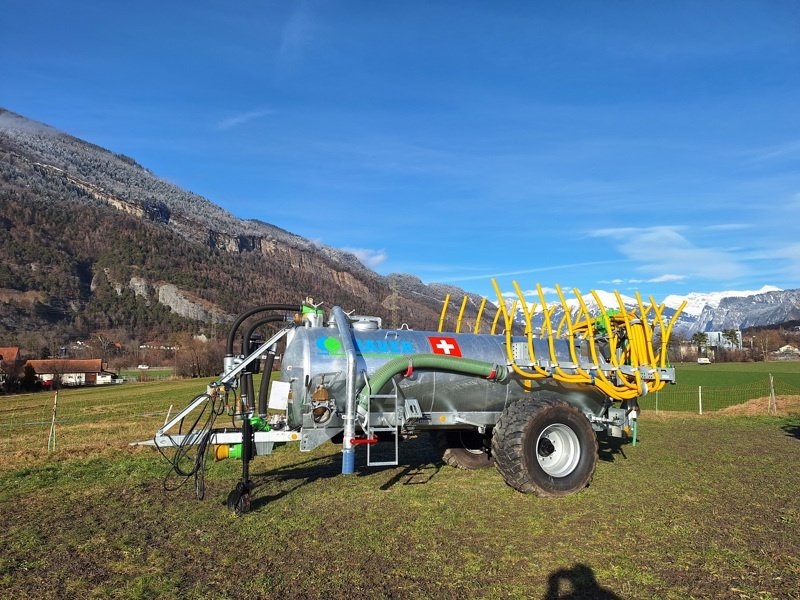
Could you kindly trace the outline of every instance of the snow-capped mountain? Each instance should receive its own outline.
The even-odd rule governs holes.
[[[774,290],[745,297],[732,297],[722,298],[716,308],[708,304],[697,318],[694,331],[720,331],[731,328],[736,329],[780,324],[800,320],[800,290]]]
[[[726,291],[702,293],[703,292],[693,292],[684,296],[676,295],[670,295],[665,298],[663,302],[667,307],[677,310],[683,301],[687,303],[683,312],[696,317],[700,315],[707,306],[713,309],[718,307],[723,300],[729,298],[744,298],[766,293],[771,292],[779,292],[783,290],[774,286],[766,285],[760,289],[755,291]]]
[[[663,300],[665,307],[663,318],[668,323],[683,302],[687,303],[675,324],[672,334],[687,336],[699,331],[717,331],[779,324],[800,319],[800,290],[782,290],[774,286],[765,285],[759,290],[726,291],[705,293],[693,292],[685,296],[671,295]],[[597,290],[597,296],[606,310],[619,308],[619,303],[614,293]],[[582,298],[591,314],[595,315],[600,312],[593,294],[586,294]],[[541,328],[543,319],[541,307],[537,305],[532,321],[534,329]],[[636,298],[620,294],[623,303],[627,309],[635,309],[637,305]],[[562,319],[563,310],[559,301],[548,305],[557,307],[551,318],[557,323]],[[576,314],[580,305],[577,299],[567,297],[566,302],[571,313]],[[517,322],[524,322],[522,311],[518,309]],[[642,298],[645,305],[649,304],[647,298]]]

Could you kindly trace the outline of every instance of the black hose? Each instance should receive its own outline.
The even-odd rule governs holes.
[[[260,388],[259,392],[258,407],[259,416],[263,418],[266,417],[267,409],[267,398],[268,390],[270,385],[275,356],[275,352],[270,349],[268,351],[266,361],[263,369]]]
[[[231,328],[227,339],[226,350],[227,355],[233,356],[233,347],[236,333],[243,322],[248,318],[260,312],[271,311],[288,311],[299,312],[303,309],[301,305],[285,304],[266,304],[246,311],[238,316]]]
[[[195,492],[198,499],[202,499],[204,494],[204,479],[205,459],[215,419],[225,410],[222,401],[218,405],[215,397],[203,394],[194,399],[193,402],[202,396],[206,396],[208,400],[203,406],[192,423],[185,431],[185,436],[179,444],[173,444],[175,452],[170,458],[161,447],[157,447],[162,456],[170,463],[171,467],[164,479],[164,490],[173,491],[183,486],[193,476],[195,480]],[[172,486],[168,483],[170,475],[174,472],[182,481],[176,485]],[[184,423],[182,419],[179,429],[179,433],[184,433]],[[189,455],[193,447],[197,447],[194,456]],[[170,439],[175,441],[170,435],[166,434]]]
[[[249,349],[252,336],[256,329],[264,325],[274,322],[286,322],[290,320],[284,316],[273,315],[264,318],[256,322],[249,327],[245,333],[242,340],[242,349],[241,353],[246,356],[250,351]]]

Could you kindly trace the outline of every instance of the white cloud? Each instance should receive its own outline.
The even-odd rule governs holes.
[[[532,290],[521,290],[524,298],[530,298],[534,300],[534,301],[538,301],[539,299],[538,291],[534,289]],[[516,291],[511,291],[507,292],[503,292],[502,295],[505,298],[515,299],[519,300],[519,296]],[[551,287],[542,287],[542,290],[545,295],[551,294],[556,294],[556,289]]]
[[[343,251],[348,252],[354,255],[366,266],[370,268],[375,268],[384,262],[387,259],[387,255],[384,249],[379,250],[363,248],[342,248]]]
[[[794,280],[800,279],[800,243],[794,243],[777,249],[771,252],[772,257],[784,263],[779,270],[787,277]]]
[[[646,283],[662,283],[682,281],[686,279],[686,275],[669,274],[665,274],[647,280]]]
[[[682,281],[686,279],[686,275],[667,274],[655,277],[644,279],[629,279],[627,283],[635,284],[644,283],[664,283]],[[623,281],[617,280],[618,283],[624,283]]]
[[[280,69],[286,70],[301,60],[306,49],[313,41],[316,27],[316,20],[311,8],[307,2],[297,2],[291,15],[282,30],[280,47],[278,53],[278,64]]]
[[[795,158],[800,155],[800,140],[793,140],[781,144],[756,150],[752,157],[752,161],[759,162]]]
[[[747,229],[754,227],[750,224],[734,223],[726,224],[710,225],[704,228],[709,231],[733,231]]]
[[[622,260],[605,260],[601,261],[594,261],[548,266],[509,272],[467,276],[453,277],[442,280],[449,283],[456,282],[496,278],[541,272],[564,270],[573,268],[595,266],[613,264],[623,262]]]
[[[253,120],[259,119],[272,113],[272,111],[268,109],[261,109],[243,113],[224,119],[217,124],[217,129],[222,130],[227,130],[236,127]]]
[[[642,272],[657,272],[671,274],[655,276],[649,282],[677,281],[692,276],[716,280],[733,279],[744,275],[747,271],[739,258],[731,252],[714,248],[706,248],[697,246],[681,233],[687,227],[679,226],[662,226],[649,228],[621,228],[600,230],[591,234],[596,237],[609,237],[615,242],[618,250],[630,260],[639,265],[636,269]],[[676,272],[684,275],[671,275]]]

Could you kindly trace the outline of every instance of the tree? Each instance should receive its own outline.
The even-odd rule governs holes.
[[[673,363],[683,361],[683,347],[686,341],[684,336],[680,334],[672,334],[668,340],[667,355],[667,359]]]
[[[777,349],[780,345],[781,339],[778,333],[773,330],[762,330],[755,333],[752,338],[754,344],[754,348],[757,352],[759,357],[766,362],[769,360],[769,353]]]
[[[6,393],[12,393],[17,391],[20,381],[20,375],[22,372],[23,363],[18,360],[3,360],[0,355],[0,373],[2,373],[2,380],[3,388]]]
[[[24,374],[20,381],[20,386],[22,390],[28,391],[32,391],[36,389],[39,385],[39,381],[36,375],[35,371],[31,365],[26,364],[24,368]]]
[[[728,341],[733,347],[738,349],[740,346],[740,341],[739,332],[735,329],[723,329],[722,332],[722,337]]]
[[[702,332],[698,332],[692,335],[691,341],[695,344],[697,348],[698,354],[702,354],[706,347],[708,342],[708,337],[706,333]]]

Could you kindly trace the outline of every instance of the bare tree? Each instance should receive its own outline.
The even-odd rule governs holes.
[[[755,333],[752,337],[754,345],[754,350],[756,350],[760,358],[765,361],[769,361],[769,353],[775,350],[777,350],[781,342],[781,337],[776,331],[770,330],[762,330]]]

